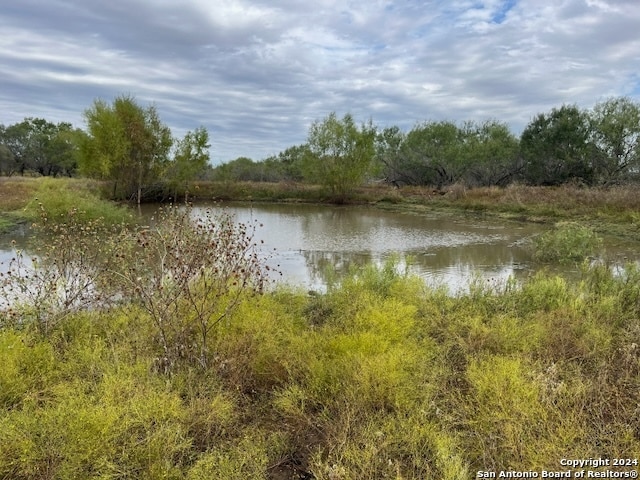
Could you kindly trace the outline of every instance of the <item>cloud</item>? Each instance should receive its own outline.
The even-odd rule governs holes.
[[[311,4],[290,0],[183,0],[111,0],[52,0],[46,3],[24,0],[5,8],[0,23],[3,34],[0,38],[0,123],[11,124],[31,115],[83,126],[82,113],[97,97],[109,100],[122,93],[134,95],[142,104],[155,103],[162,118],[178,136],[203,124],[210,132],[213,158],[218,161],[244,156],[259,159],[305,141],[309,124],[335,110],[340,115],[350,111],[359,120],[408,129],[421,120],[481,121],[491,117],[508,123],[516,135],[536,114],[570,102],[586,108],[609,96],[630,95],[639,99],[640,43],[636,33],[640,18],[640,4],[633,0],[454,0],[450,1],[320,0]]]

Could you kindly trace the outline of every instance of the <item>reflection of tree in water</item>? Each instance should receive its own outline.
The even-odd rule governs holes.
[[[312,283],[326,285],[337,278],[341,278],[354,268],[363,266],[377,259],[369,252],[354,253],[350,252],[312,251],[300,251],[305,260]]]
[[[531,262],[531,255],[525,248],[516,248],[503,244],[475,244],[456,247],[439,247],[420,252],[409,252],[413,259],[412,264],[420,270],[439,270],[447,268],[464,266],[472,268],[481,268],[489,266],[508,266]]]
[[[335,208],[315,212],[301,218],[301,225],[307,245],[331,245],[334,249],[361,250],[362,239],[368,239],[385,224],[384,219],[368,214],[367,210],[340,208]]]

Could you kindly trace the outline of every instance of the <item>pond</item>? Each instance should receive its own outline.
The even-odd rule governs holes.
[[[521,280],[545,267],[532,261],[530,240],[550,227],[543,225],[492,219],[478,219],[462,215],[438,213],[425,215],[391,212],[372,207],[361,206],[325,206],[302,204],[227,203],[194,206],[195,215],[210,209],[225,211],[241,222],[263,224],[255,233],[256,240],[263,240],[262,250],[271,256],[268,263],[282,272],[278,281],[285,282],[311,290],[324,291],[331,268],[339,276],[353,266],[370,262],[381,264],[391,257],[396,255],[401,266],[409,261],[409,270],[423,278],[431,286],[445,285],[452,293],[464,291],[473,278],[499,285],[510,277]],[[614,262],[637,261],[640,257],[639,243],[605,238],[606,256]],[[28,231],[0,237],[0,262],[7,263],[13,255],[10,241],[15,238],[19,249],[25,246]],[[556,267],[552,270],[569,276],[579,276],[577,267]],[[156,205],[143,206],[142,215],[149,219],[157,209]]]
[[[477,219],[462,215],[435,213],[426,215],[392,212],[365,206],[325,206],[302,204],[229,203],[194,207],[196,215],[208,208],[221,209],[234,216],[237,221],[246,223],[259,222],[263,226],[256,231],[256,238],[265,242],[262,249],[274,252],[269,264],[279,269],[285,282],[312,290],[324,290],[328,272],[333,268],[338,275],[344,274],[352,266],[370,262],[381,264],[391,256],[397,256],[401,265],[408,261],[410,271],[420,276],[429,284],[435,286],[444,285],[453,293],[465,290],[473,278],[499,284],[512,277],[520,281],[545,266],[533,262],[530,244],[532,238],[547,230],[550,226],[493,219]],[[608,256],[620,262],[629,259],[637,260],[638,244],[605,238]],[[579,275],[576,267],[554,267],[554,271],[571,276]]]

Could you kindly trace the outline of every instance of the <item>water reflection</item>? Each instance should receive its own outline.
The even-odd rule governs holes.
[[[194,206],[194,215],[203,214],[207,209],[224,210],[241,222],[263,224],[256,232],[256,240],[264,240],[264,253],[274,252],[268,263],[282,272],[282,281],[309,289],[323,291],[328,279],[328,272],[332,271],[340,277],[351,268],[369,263],[382,264],[392,255],[397,256],[401,262],[410,261],[410,272],[420,275],[430,285],[444,285],[452,292],[464,291],[475,277],[487,282],[502,284],[511,276],[520,281],[544,266],[533,264],[527,243],[532,237],[543,232],[548,226],[492,220],[476,220],[454,215],[418,215],[395,213],[367,207],[335,207],[300,204],[235,204]],[[638,260],[640,256],[637,242],[605,239],[607,257],[621,263]],[[9,236],[0,237],[0,262],[9,262],[12,256],[11,239],[18,239],[18,248],[25,248],[27,229]],[[578,275],[577,267],[555,267],[551,269],[555,274]],[[143,207],[142,214],[150,219],[157,210],[157,206],[148,205]]]
[[[461,218],[437,216],[422,216],[387,212],[365,207],[332,207],[305,205],[229,205],[215,207],[223,209],[242,222],[258,221],[265,226],[257,232],[257,236],[265,241],[267,249],[276,248],[276,253],[270,264],[278,266],[287,282],[322,291],[327,282],[329,271],[341,276],[354,266],[370,263],[381,264],[392,255],[398,256],[401,262],[410,260],[410,270],[434,285],[445,285],[452,293],[466,288],[470,280],[479,275],[489,281],[505,281],[511,276],[520,277],[529,273],[530,253],[524,246],[526,239],[544,230],[543,226],[501,222],[479,222]]]

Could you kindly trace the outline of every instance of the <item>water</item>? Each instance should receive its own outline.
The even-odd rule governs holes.
[[[433,214],[428,216],[384,211],[373,207],[334,207],[300,204],[227,204],[213,207],[226,211],[239,221],[249,223],[256,221],[264,225],[256,231],[256,237],[264,241],[264,252],[275,251],[269,263],[282,271],[284,281],[313,290],[323,290],[326,284],[328,267],[335,269],[338,274],[343,274],[353,265],[360,265],[370,262],[381,264],[392,255],[397,256],[401,263],[410,261],[410,271],[424,278],[427,283],[435,286],[444,285],[453,293],[465,290],[473,279],[502,285],[510,276],[522,280],[542,267],[532,261],[530,243],[532,238],[550,227],[545,225],[495,220],[479,220],[459,215]],[[618,242],[611,251],[619,258],[633,256],[638,245]],[[579,269],[569,267],[555,268],[561,273],[577,275]],[[194,214],[211,207],[196,206]]]
[[[239,222],[263,224],[256,231],[256,240],[263,240],[262,249],[265,255],[270,254],[269,264],[283,272],[279,281],[322,292],[326,285],[328,268],[334,269],[338,275],[343,274],[353,265],[360,265],[370,262],[381,264],[391,256],[397,256],[401,265],[408,260],[410,271],[420,276],[431,285],[444,285],[453,293],[465,290],[473,278],[499,285],[511,277],[520,281],[544,266],[532,262],[529,244],[532,238],[550,228],[544,225],[488,219],[478,219],[452,214],[418,215],[385,211],[371,207],[339,207],[298,204],[265,204],[232,203],[194,207],[194,215],[202,214],[207,208],[228,212]],[[640,259],[638,243],[605,238],[608,257],[620,262]],[[8,262],[13,254],[10,243],[11,238],[17,238],[19,248],[25,245],[25,235],[0,237],[0,262]],[[559,274],[578,275],[576,267],[553,267]],[[157,206],[148,205],[143,208],[142,214],[149,217],[157,210]]]

